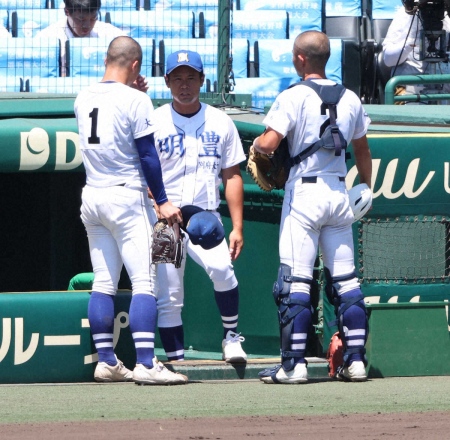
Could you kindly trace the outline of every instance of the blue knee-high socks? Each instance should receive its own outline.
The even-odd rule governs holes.
[[[216,303],[220,312],[223,326],[223,338],[225,338],[228,332],[228,331],[237,332],[238,320],[239,298],[239,294],[238,285],[236,287],[230,290],[221,292],[215,291],[214,292]]]
[[[112,366],[117,365],[117,359],[114,352],[113,342],[114,324],[114,296],[92,291],[88,305],[88,318],[92,336],[99,358],[99,362],[104,362]]]
[[[183,325],[172,327],[159,327],[159,332],[162,344],[165,351],[167,357],[169,361],[179,361],[184,360],[184,332]]]
[[[130,329],[135,345],[136,350],[137,364],[141,364],[148,368],[152,368],[153,366],[155,333],[156,327],[157,312],[156,299],[154,296],[146,294],[133,294],[131,302],[129,312]]]

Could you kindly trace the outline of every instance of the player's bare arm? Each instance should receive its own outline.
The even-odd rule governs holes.
[[[261,135],[254,140],[253,145],[258,152],[266,154],[270,154],[274,152],[278,147],[280,143],[284,136],[269,127]]]
[[[243,182],[240,170],[239,165],[236,165],[222,170],[222,176],[224,188],[225,198],[227,202],[230,213],[233,228],[229,237],[229,247],[231,259],[236,260],[239,256],[244,245],[243,236],[243,203],[244,199]]]
[[[366,134],[360,138],[352,140],[353,150],[355,158],[355,161],[359,176],[360,183],[366,183],[370,189],[371,188],[372,168],[372,159],[370,150]]]

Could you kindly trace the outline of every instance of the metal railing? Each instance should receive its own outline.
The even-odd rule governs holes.
[[[434,74],[430,75],[401,75],[392,77],[387,83],[385,87],[385,104],[393,104],[400,101],[413,102],[438,101],[450,99],[450,93],[433,93],[429,94],[425,93],[413,94],[407,94],[395,96],[395,90],[398,85],[436,84],[441,84],[450,83],[450,74]]]

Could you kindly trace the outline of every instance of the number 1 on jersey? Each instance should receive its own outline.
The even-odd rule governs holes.
[[[88,139],[88,143],[91,144],[100,144],[100,139],[97,135],[98,112],[98,108],[94,108],[90,114],[89,112],[89,116],[92,120],[91,131],[91,135]]]

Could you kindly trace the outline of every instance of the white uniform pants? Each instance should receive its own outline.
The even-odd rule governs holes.
[[[352,228],[352,224],[354,217],[350,207],[345,182],[340,182],[337,176],[325,176],[322,178],[318,177],[316,183],[302,183],[293,188],[286,188],[283,204],[281,221],[279,249],[281,262],[292,268],[292,275],[304,278],[312,279],[314,266],[318,251],[320,249],[325,267],[329,269],[332,277],[351,274],[354,270],[354,250]],[[300,292],[309,293],[309,286],[304,283],[292,283],[290,292]],[[340,294],[359,287],[359,281],[355,278],[346,282]]]
[[[156,272],[151,264],[150,248],[152,237],[152,226],[156,220],[154,212],[145,190],[133,189],[122,186],[116,186],[104,188],[85,186],[82,193],[81,218],[84,224],[88,235],[90,255],[94,273],[94,282],[91,290],[111,295],[116,293],[122,267],[124,263],[132,285],[132,293],[147,294],[155,295]]]
[[[157,297],[158,303],[158,327],[172,327],[182,325],[181,313],[184,303],[184,275],[186,263],[186,255],[188,255],[199,265],[204,269],[209,277],[213,282],[215,291],[222,292],[230,290],[237,286],[238,282],[235,276],[226,240],[224,239],[220,245],[207,251],[198,245],[193,245],[186,234],[184,242],[185,257],[180,268],[176,269],[173,264],[157,264],[157,270],[159,287]]]

